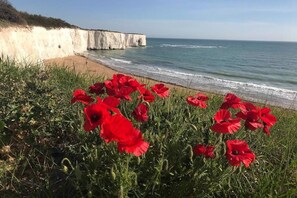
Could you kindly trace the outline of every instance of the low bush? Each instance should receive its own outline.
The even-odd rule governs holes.
[[[20,12],[21,17],[25,20],[28,25],[33,26],[39,26],[47,28],[62,28],[60,27],[67,28],[72,28],[77,27],[57,18],[47,17],[39,15],[31,14],[24,12]]]
[[[0,20],[1,20],[10,21],[8,22],[24,25],[28,24],[26,22],[26,21],[21,15],[8,1],[4,0],[0,0]]]

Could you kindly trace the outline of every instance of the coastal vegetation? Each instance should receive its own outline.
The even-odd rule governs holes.
[[[57,28],[66,27],[70,28],[77,27],[62,20],[57,18],[47,17],[39,15],[34,14],[30,14],[26,12],[22,12],[17,10],[6,0],[0,0],[0,27],[4,27],[16,25],[40,26],[42,27],[49,28]]]
[[[4,197],[23,197],[28,196],[41,197],[264,197],[297,197],[297,146],[296,141],[297,111],[275,107],[270,108],[277,121],[270,129],[270,137],[261,128],[254,130],[247,130],[243,127],[238,128],[238,121],[230,134],[217,133],[218,119],[213,119],[224,105],[224,96],[206,93],[198,95],[191,90],[171,89],[169,95],[161,84],[154,87],[154,103],[145,100],[144,104],[147,108],[141,107],[138,112],[134,110],[144,98],[144,93],[141,98],[136,94],[122,101],[118,109],[142,135],[141,141],[146,142],[144,149],[139,152],[127,147],[126,141],[117,137],[99,135],[101,124],[91,125],[98,118],[92,117],[90,124],[85,117],[89,114],[84,110],[85,106],[78,101],[86,102],[99,101],[94,95],[100,88],[100,83],[108,80],[103,76],[91,76],[87,74],[78,74],[69,69],[54,66],[46,68],[30,64],[20,66],[12,60],[0,60],[0,194]],[[247,161],[238,164],[226,157],[226,142],[235,139],[242,139],[249,145]],[[211,152],[200,152],[201,143]],[[230,111],[234,116],[239,110],[231,108]],[[115,106],[108,111],[118,114]],[[81,90],[89,90],[90,85],[96,86],[87,93]],[[147,116],[138,113],[146,110]],[[106,131],[112,130],[112,126],[107,126]],[[99,93],[102,99],[108,95]],[[145,80],[139,84],[148,84]],[[147,90],[153,85],[146,85]],[[263,108],[267,105],[257,104]],[[242,119],[240,125],[245,126]],[[106,104],[100,103],[100,108]],[[231,120],[225,118],[225,123]]]

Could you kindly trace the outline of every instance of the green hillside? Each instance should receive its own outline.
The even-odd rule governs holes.
[[[0,26],[6,26],[21,25],[36,26],[40,26],[48,28],[55,28],[66,27],[70,28],[73,27],[77,27],[75,26],[70,24],[60,19],[56,18],[42,16],[40,15],[30,14],[26,12],[23,12],[16,10],[10,2],[6,0],[0,0]]]

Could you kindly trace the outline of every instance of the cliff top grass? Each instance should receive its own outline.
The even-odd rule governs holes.
[[[111,30],[101,29],[93,29],[81,28],[79,29],[90,31],[101,31],[110,32],[119,33],[123,33],[123,32]],[[143,35],[145,34],[139,33],[131,33],[127,32],[126,34],[134,34],[139,35]]]
[[[10,27],[13,25],[11,23],[5,20],[0,20],[0,29],[2,27],[3,28]]]
[[[39,15],[31,14],[25,12],[21,12],[17,10],[6,0],[0,0],[0,27],[6,27],[18,25],[19,26],[39,26],[47,28],[76,28],[77,26],[72,25],[62,20],[57,18],[47,17]]]
[[[212,123],[211,119],[223,101],[223,96],[211,95],[206,109],[200,109],[187,105],[185,98],[195,92],[171,90],[171,96],[166,100],[158,99],[150,106],[149,121],[143,124],[135,124],[143,133],[145,140],[150,143],[150,147],[146,154],[140,157],[118,152],[116,144],[112,143],[107,144],[99,136],[97,130],[90,132],[85,132],[83,128],[84,118],[82,112],[83,104],[70,104],[73,90],[81,88],[87,90],[89,85],[105,79],[105,76],[89,76],[85,74],[79,74],[61,67],[52,67],[44,69],[40,69],[39,65],[28,65],[21,67],[13,61],[6,61],[0,60],[0,194],[4,197],[128,197],[278,197],[297,197],[297,138],[296,133],[297,119],[297,112],[280,108],[272,108],[272,113],[277,117],[278,122],[271,130],[271,136],[267,137],[262,131],[251,131],[245,135],[250,144],[251,149],[256,153],[256,161],[251,164],[249,168],[229,166],[224,160],[219,160],[220,152],[215,159],[208,159],[193,155],[192,146],[203,141],[202,135]],[[121,112],[127,112],[136,106],[136,102],[125,102],[121,108]],[[218,140],[223,137],[217,136]]]
[[[61,19],[49,17],[41,16],[43,15],[30,14],[26,12],[22,12],[17,10],[6,0],[0,0],[0,27],[5,27],[3,28],[14,26],[38,26],[48,28],[79,28],[78,26],[73,25],[68,23]],[[120,33],[122,32],[109,30],[101,29],[88,29],[80,28],[80,29],[86,30],[97,31],[103,31]],[[128,33],[131,34],[140,34],[138,33]]]

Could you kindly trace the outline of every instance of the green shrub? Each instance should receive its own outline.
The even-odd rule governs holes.
[[[27,24],[25,20],[21,15],[8,1],[4,0],[0,0],[0,20],[3,20],[8,21],[12,23],[20,24],[25,25]]]
[[[77,26],[75,26],[70,24],[60,19],[38,15],[26,13],[27,12],[20,12],[15,9],[7,0],[0,0],[0,21],[6,21],[12,24],[24,25],[35,26],[39,26],[47,28],[73,28]],[[1,22],[0,25],[1,27]]]
[[[67,28],[72,28],[77,26],[75,26],[70,24],[60,19],[50,17],[40,16],[42,15],[29,14],[25,12],[20,12],[21,17],[26,21],[28,25],[33,26],[39,26],[47,28],[62,28],[60,27]]]

